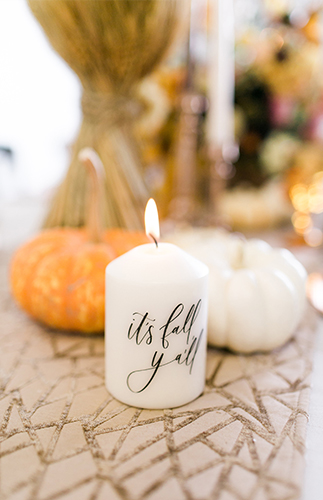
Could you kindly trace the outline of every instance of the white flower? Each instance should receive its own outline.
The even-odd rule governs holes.
[[[260,163],[265,172],[271,175],[275,175],[285,170],[289,167],[293,157],[300,145],[300,141],[291,135],[285,132],[272,132],[263,144],[260,154]]]

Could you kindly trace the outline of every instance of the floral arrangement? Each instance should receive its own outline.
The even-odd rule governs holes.
[[[274,225],[290,218],[294,209],[299,211],[294,202],[292,188],[300,183],[311,186],[313,175],[323,170],[323,100],[321,50],[319,35],[319,12],[307,14],[307,18],[299,19],[294,12],[276,14],[259,22],[257,26],[243,30],[239,29],[236,44],[235,127],[236,140],[240,147],[240,155],[226,179],[226,188],[219,196],[218,210],[233,228],[255,229]],[[205,100],[206,105],[200,109],[195,143],[196,149],[196,196],[200,205],[204,204],[204,210],[208,209],[207,200],[209,183],[210,161],[208,157],[206,139],[208,86],[207,77],[207,61],[196,52],[193,42],[193,53],[178,52],[147,81],[143,83],[143,90],[151,105],[149,120],[143,121],[138,131],[143,149],[147,183],[157,199],[163,216],[173,214],[172,198],[176,193],[174,178],[176,167],[177,149],[181,133],[180,127],[183,101],[189,81],[191,91]],[[199,47],[205,34],[201,28],[198,37],[194,35]],[[293,223],[298,218],[294,214]],[[315,210],[319,210],[320,201]]]
[[[237,142],[240,146],[240,155],[234,166],[234,174],[227,182],[227,191],[220,199],[220,211],[228,216],[232,226],[242,228],[255,229],[275,225],[289,219],[292,214],[290,199],[295,207],[292,194],[292,187],[301,182],[309,183],[316,172],[323,170],[323,110],[321,51],[318,28],[318,13],[314,12],[305,19],[296,18],[293,12],[289,14],[281,13],[264,26],[249,28],[237,39],[236,48],[235,121]],[[295,213],[292,220],[296,229],[302,224],[302,229],[296,231],[303,236],[305,225],[302,211],[301,224]],[[305,215],[310,219],[308,210]]]
[[[321,210],[322,200],[317,194],[320,189],[313,176],[323,170],[323,100],[321,50],[319,35],[319,12],[312,12],[307,19],[295,17],[293,13],[282,15],[271,22],[270,26],[260,30],[249,30],[238,40],[236,50],[236,133],[240,148],[240,157],[235,165],[236,174],[230,181],[230,187],[244,184],[261,187],[275,180],[288,194],[295,210],[292,220],[295,230],[310,244],[318,241],[317,234],[313,237],[313,225],[311,213],[317,213]],[[310,196],[307,188],[311,186],[315,196]],[[306,191],[306,201],[303,195]]]
[[[260,30],[250,30],[237,42],[236,89],[236,132],[240,147],[240,157],[236,164],[236,174],[230,184],[235,185],[245,181],[257,186],[261,185],[266,181],[295,167],[301,166],[303,175],[307,175],[306,168],[311,170],[307,173],[312,174],[313,161],[304,161],[304,157],[318,158],[321,153],[321,143],[323,139],[323,99],[320,74],[322,70],[320,61],[321,53],[317,32],[317,13],[313,13],[303,27],[292,22],[292,17],[287,14],[276,20],[267,28]],[[321,167],[316,161],[314,170]]]

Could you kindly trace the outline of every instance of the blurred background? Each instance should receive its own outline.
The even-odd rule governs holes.
[[[25,0],[0,1],[0,65],[1,69],[0,90],[0,197],[10,199],[20,196],[36,196],[42,194],[57,184],[61,179],[67,168],[71,144],[74,139],[80,123],[80,85],[78,79],[68,66],[52,49],[39,25],[33,16]]]
[[[163,218],[196,225],[221,225],[240,230],[258,230],[292,223],[296,239],[312,246],[320,246],[323,240],[323,18],[321,1],[309,0],[191,0],[189,27],[161,66],[140,84],[140,90],[146,105],[146,112],[137,123],[136,136],[141,150],[144,179],[150,193],[156,198]],[[25,198],[49,199],[66,174],[74,141],[81,123],[81,85],[72,70],[53,50],[24,0],[1,0],[0,5],[0,200],[2,204]]]

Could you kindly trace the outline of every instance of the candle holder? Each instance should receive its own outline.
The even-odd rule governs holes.
[[[197,160],[198,138],[199,130],[201,123],[201,119],[206,107],[206,99],[201,95],[191,92],[186,92],[181,99],[180,104],[181,111],[180,115],[178,140],[175,156],[174,187],[174,197],[170,205],[171,218],[177,222],[193,222],[199,217],[198,194],[198,183],[199,185]]]
[[[237,157],[239,150],[237,145],[233,145],[229,148],[211,147],[209,149],[209,161],[210,165],[209,170],[209,178],[210,180],[209,185],[207,217],[207,221],[209,225],[225,225],[224,215],[219,213],[219,200],[227,185],[227,181],[235,175],[235,168],[233,162]]]

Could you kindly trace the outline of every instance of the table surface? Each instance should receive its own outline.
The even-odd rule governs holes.
[[[322,473],[323,461],[323,421],[322,417],[323,413],[323,327],[323,321],[320,319],[318,326],[314,350],[314,354],[312,378],[312,384],[310,400],[309,419],[307,427],[306,448],[306,466],[302,500],[321,500],[323,489],[323,477]]]
[[[321,419],[323,407],[322,381],[323,371],[323,324],[310,309],[301,328],[295,338],[282,349],[268,355],[240,356],[209,348],[206,391],[193,403],[177,409],[164,411],[138,410],[119,403],[108,394],[104,386],[103,339],[98,337],[92,339],[51,331],[35,323],[18,310],[8,295],[6,263],[14,247],[32,233],[39,225],[43,214],[38,203],[26,202],[3,207],[0,225],[2,233],[0,304],[1,325],[0,348],[0,458],[0,497],[9,500],[121,500],[155,500],[167,498],[171,500],[234,500],[272,500],[289,499],[318,500],[322,498],[323,426]],[[314,348],[314,365],[309,422],[307,427],[305,480],[303,454],[313,344]],[[297,253],[312,271],[317,267],[318,253],[298,248]],[[277,241],[277,233],[271,233],[266,239]]]

